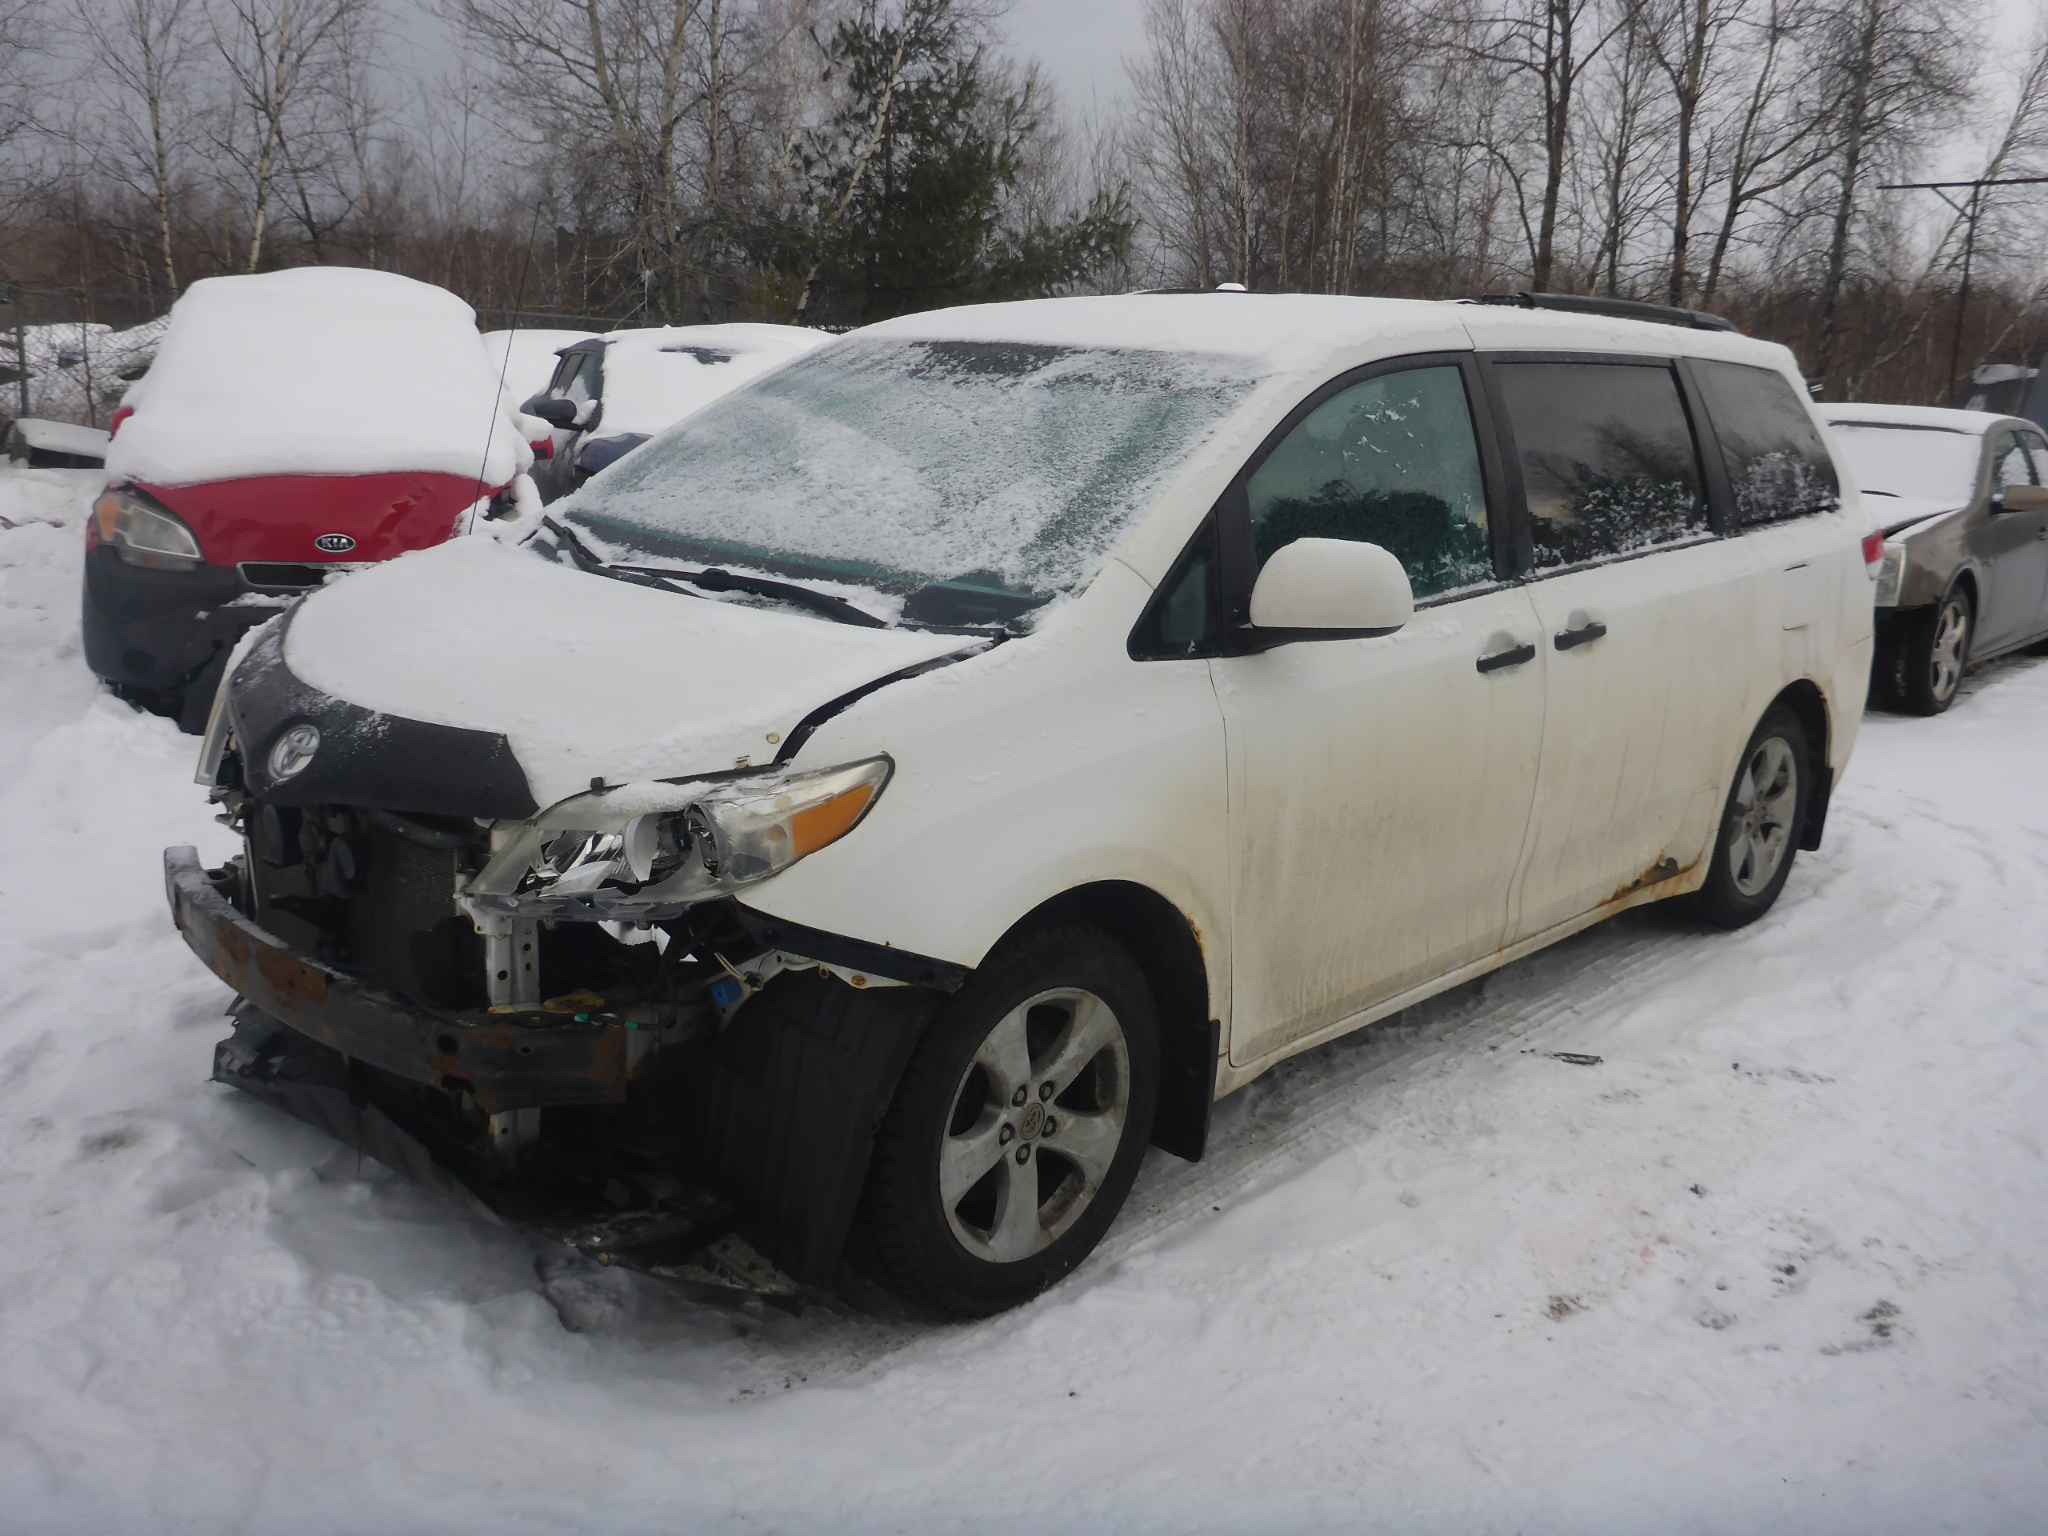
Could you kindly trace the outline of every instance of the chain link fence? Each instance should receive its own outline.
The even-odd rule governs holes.
[[[76,288],[34,287],[0,282],[0,421],[29,417],[104,428],[128,387],[152,362],[166,323],[164,317],[137,313],[133,296]]]

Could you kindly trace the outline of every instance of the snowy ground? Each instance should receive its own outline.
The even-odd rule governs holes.
[[[1021,1313],[971,1327],[912,1327],[830,1314],[752,1321],[693,1308],[656,1283],[618,1273],[543,1287],[533,1245],[338,1153],[320,1136],[205,1080],[226,994],[188,955],[163,914],[157,852],[170,840],[222,846],[189,777],[194,743],[95,690],[76,641],[79,477],[0,479],[0,1530],[957,1530],[990,1518],[1023,1530],[2038,1531],[2048,1504],[2048,1087],[2042,1043],[2048,1020],[2048,662],[1994,666],[1944,720],[1871,719],[1820,856],[1803,858],[1776,913],[1740,936],[1703,936],[1654,911],[1629,917],[1277,1073],[1221,1107],[1209,1162],[1152,1159],[1113,1239],[1074,1279]]]

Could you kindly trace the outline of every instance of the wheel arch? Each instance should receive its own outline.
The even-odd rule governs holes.
[[[1773,700],[1769,709],[1786,708],[1798,719],[1807,736],[1814,789],[1808,798],[1797,845],[1810,852],[1819,848],[1834,779],[1831,764],[1831,720],[1828,700],[1822,689],[1810,679],[1800,678],[1787,685]]]
[[[1018,921],[998,940],[998,948],[1031,931],[1076,922],[1102,931],[1123,946],[1143,971],[1159,1012],[1162,1078],[1152,1144],[1190,1161],[1199,1160],[1205,1148],[1220,1050],[1220,1023],[1213,1012],[1203,938],[1197,925],[1176,905],[1150,887],[1130,881],[1107,880],[1072,888],[1044,901]]]

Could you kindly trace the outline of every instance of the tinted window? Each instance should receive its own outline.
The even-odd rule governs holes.
[[[1247,488],[1256,563],[1261,568],[1275,551],[1304,536],[1379,543],[1401,560],[1418,599],[1494,580],[1483,484],[1472,421],[1459,368],[1441,365],[1382,375],[1345,388],[1318,406],[1289,432],[1250,477]]]
[[[1664,366],[1508,362],[1497,371],[1519,456],[1538,570],[1577,564],[1696,537],[1710,525],[1695,447],[1674,374]]]
[[[1834,509],[1838,502],[1836,473],[1812,417],[1789,382],[1773,370],[1731,363],[1696,361],[1691,365],[1711,415],[1734,498],[1735,525],[1740,529]]]

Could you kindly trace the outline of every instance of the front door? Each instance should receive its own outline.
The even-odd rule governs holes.
[[[1990,505],[1968,513],[1975,525],[1966,537],[1973,554],[1982,562],[1984,579],[1972,650],[1987,653],[2023,643],[2040,631],[2044,588],[2048,588],[2048,508],[2004,510],[2003,494],[2008,488],[2041,484],[2041,471],[2017,432],[2000,428],[1989,436]]]
[[[1678,376],[1669,362],[1518,359],[1508,356],[1488,364],[1512,459],[1508,478],[1526,509],[1531,565],[1529,585],[1548,665],[1548,714],[1527,849],[1512,908],[1510,941],[1534,937],[1603,905],[1685,874],[1711,841],[1730,758],[1749,726],[1739,719],[1749,687],[1757,595],[1751,551],[1713,531],[1703,469]]]
[[[1497,580],[1489,489],[1475,426],[1470,358],[1447,357],[1386,366],[1335,384],[1311,400],[1243,480],[1232,514],[1248,523],[1252,575],[1279,547],[1305,536],[1378,542],[1401,558],[1420,606],[1406,627],[1387,637],[1296,641],[1259,654],[1218,657],[1211,666],[1227,727],[1235,929],[1232,1062],[1249,1063],[1494,951],[1502,941],[1508,884],[1522,846],[1542,731],[1545,665],[1530,595]]]

